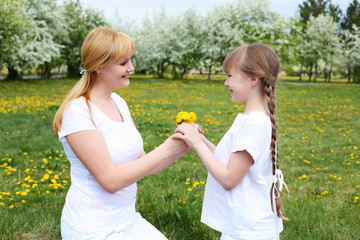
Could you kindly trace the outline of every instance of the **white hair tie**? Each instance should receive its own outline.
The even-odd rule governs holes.
[[[282,190],[283,184],[287,190],[288,193],[289,191],[289,190],[285,182],[284,181],[284,177],[281,170],[280,169],[276,169],[275,171],[275,175],[273,175],[273,182],[274,184],[273,195],[275,198],[279,198],[279,194],[278,196],[276,196],[276,192],[275,191],[281,192]],[[279,183],[279,189],[277,189],[276,184],[278,181]]]

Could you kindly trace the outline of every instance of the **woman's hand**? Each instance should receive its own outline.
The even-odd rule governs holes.
[[[177,139],[173,137],[175,135],[171,135],[167,140],[165,140],[164,144],[169,152],[173,155],[179,155],[181,156],[191,150],[185,142],[179,139]]]

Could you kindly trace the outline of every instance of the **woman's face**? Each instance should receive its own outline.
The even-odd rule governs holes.
[[[102,82],[112,90],[122,88],[128,87],[130,83],[129,81],[129,77],[130,73],[134,71],[134,68],[131,62],[131,56],[128,56],[130,57],[120,59],[110,64],[105,67],[100,68],[98,76],[99,76],[101,82]]]

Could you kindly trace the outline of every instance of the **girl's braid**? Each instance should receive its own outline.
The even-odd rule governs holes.
[[[271,83],[273,79],[269,80],[270,79],[264,78],[263,77],[262,81],[264,84],[264,90],[268,107],[269,113],[270,118],[272,126],[271,152],[272,167],[273,175],[275,175],[275,171],[279,168],[278,157],[277,134],[277,122],[275,108],[275,86]],[[282,203],[280,196],[279,188],[279,184],[278,180],[275,184],[276,184],[275,195],[275,202],[276,206],[277,214],[280,218],[287,219],[287,218],[282,215],[283,206]],[[270,194],[271,200],[272,206],[273,204],[273,199],[272,194],[274,190],[274,184],[273,184],[271,188]],[[273,76],[268,77],[273,78]]]

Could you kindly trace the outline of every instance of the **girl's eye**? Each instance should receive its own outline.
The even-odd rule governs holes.
[[[124,61],[126,62],[120,63],[120,65],[125,66],[127,62],[128,61]]]
[[[228,74],[228,75],[226,76],[231,77],[233,76]]]

